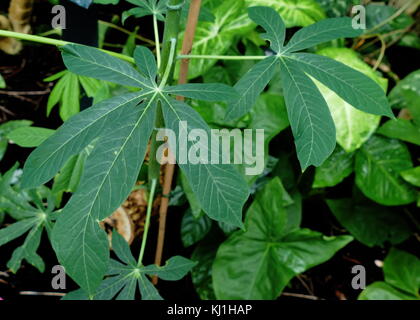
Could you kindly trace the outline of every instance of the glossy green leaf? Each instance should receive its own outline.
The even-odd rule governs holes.
[[[385,281],[389,284],[399,289],[412,294],[420,299],[419,291],[420,287],[420,259],[415,256],[404,251],[392,248],[384,261],[384,265],[383,269],[384,271]]]
[[[54,228],[52,241],[56,253],[61,263],[66,266],[66,272],[90,295],[94,292],[106,271],[109,253],[105,232],[99,228],[98,222],[111,214],[127,197],[136,181],[137,175],[133,174],[139,172],[144,158],[149,138],[153,129],[156,110],[156,104],[153,98],[139,106],[127,105],[122,111],[125,116],[114,120],[113,124],[109,127],[109,133],[99,139],[97,145],[87,159],[80,184],[84,187],[79,188],[64,208],[58,219]],[[68,226],[72,226],[69,230]]]
[[[70,44],[62,47],[62,51],[63,60],[66,66],[70,71],[79,75],[91,77],[116,83],[123,85],[138,87],[152,87],[152,83],[147,79],[142,76],[130,65],[126,62],[111,56],[97,49],[86,46],[73,44]]]
[[[188,247],[196,243],[204,238],[210,230],[212,222],[206,215],[202,215],[198,217],[196,217],[192,214],[191,210],[187,210],[184,214],[181,224],[181,239],[185,247]]]
[[[71,156],[79,153],[94,139],[102,134],[105,129],[117,119],[124,118],[124,113],[127,108],[133,108],[141,99],[142,95],[139,93],[130,93],[132,94],[123,95],[104,101],[78,114],[65,123],[49,138],[31,153],[25,164],[22,180],[22,185],[28,188],[36,186],[46,182],[52,178]]]
[[[242,226],[242,207],[248,197],[249,193],[246,183],[236,169],[231,164],[222,164],[222,159],[220,154],[216,154],[218,150],[211,149],[205,146],[206,150],[202,150],[207,153],[207,161],[204,159],[206,155],[199,155],[204,157],[199,164],[192,164],[191,161],[184,161],[179,157],[185,157],[193,144],[190,140],[184,146],[179,143],[175,147],[170,140],[169,143],[170,149],[176,150],[176,155],[177,163],[187,178],[191,187],[205,212],[213,219],[238,226]],[[177,137],[181,129],[187,136],[192,129],[201,129],[206,132],[208,137],[213,137],[207,124],[201,118],[196,111],[184,103],[164,97],[162,101],[165,123],[168,128],[174,131]],[[219,164],[211,164],[212,157],[219,160]],[[188,128],[182,123],[179,121],[187,121]],[[204,145],[203,141],[200,145]]]
[[[208,83],[203,84],[193,83],[188,84],[184,84],[173,86],[169,86],[164,89],[164,93],[182,96],[189,98],[207,101],[224,101],[235,100],[239,99],[239,95],[233,88],[229,86],[224,84]]]
[[[245,225],[247,231],[238,231],[231,235],[219,248],[213,267],[213,284],[217,299],[276,299],[287,284],[294,276],[301,273],[314,266],[326,261],[333,256],[335,252],[344,246],[353,239],[347,236],[333,237],[326,237],[319,233],[306,229],[296,229],[292,231],[286,229],[288,217],[282,194],[283,190],[279,179],[275,178],[269,182],[257,196],[247,213]]]
[[[266,33],[260,35],[262,38],[270,42],[270,46],[275,52],[279,52],[282,50],[285,38],[285,34],[286,28],[283,21],[276,11],[269,7],[250,7],[248,10],[249,17],[256,23],[261,26],[265,29]]]
[[[313,188],[318,188],[333,187],[341,182],[353,172],[354,168],[354,153],[348,153],[340,147],[336,145],[336,148],[330,157],[320,166],[316,168],[315,178],[313,184]]]
[[[22,147],[37,147],[54,133],[55,131],[50,129],[38,127],[22,127],[14,130],[7,135],[8,138],[18,145]]]
[[[408,238],[412,233],[411,229],[409,225],[402,214],[374,204],[368,205],[358,204],[350,199],[339,199],[337,200],[327,200],[328,205],[335,216],[342,226],[346,228],[357,240],[370,247],[377,246],[382,246],[388,241],[392,244],[397,244],[402,242]]]
[[[290,52],[303,50],[320,44],[340,38],[351,38],[359,36],[362,32],[358,29],[354,29],[352,26],[352,19],[348,17],[341,18],[336,18],[326,19],[301,29],[295,33],[282,52]]]
[[[213,239],[215,235],[211,232],[212,239],[204,240],[198,244],[193,253],[191,257],[192,260],[197,262],[197,265],[192,269],[191,273],[192,281],[197,292],[202,300],[216,300],[216,297],[214,293],[212,281],[212,265],[216,255],[219,244],[219,242]]]
[[[334,123],[325,100],[311,79],[294,64],[289,64],[290,60],[281,58],[281,79],[284,91],[287,109],[295,141],[298,156],[302,170],[304,170],[311,165],[319,166],[330,156],[335,147],[335,137],[336,133]]]
[[[397,139],[411,143],[416,145],[420,145],[420,126],[415,125],[412,121],[404,119],[397,119],[393,120],[388,121],[378,129],[377,133],[387,137]]]
[[[413,185],[417,187],[420,187],[420,166],[417,166],[417,167],[400,172],[401,175],[404,180]]]
[[[258,99],[258,97],[273,77],[278,63],[276,57],[269,57],[256,64],[238,81],[234,87],[241,97],[234,103],[230,103],[226,116],[227,121],[239,118],[249,112]]]
[[[369,285],[366,289],[362,291],[358,298],[360,300],[415,300],[416,298],[401,291],[384,282],[374,282],[373,284]]]
[[[366,142],[378,127],[380,120],[380,116],[366,113],[353,107],[331,90],[318,82],[317,84],[326,100],[335,123],[337,134],[337,143],[348,152],[352,152],[359,148],[362,144]],[[378,76],[375,71],[359,58],[356,52],[346,48],[326,48],[318,52],[318,54],[334,59],[364,74],[373,80],[385,90],[387,86],[387,80]],[[370,101],[365,101],[363,105],[368,105]]]
[[[284,21],[287,28],[296,27],[298,26],[303,27],[310,25],[325,18],[325,14],[323,10],[315,0],[246,0],[247,6],[267,6],[272,8],[276,10]]]
[[[415,191],[399,176],[399,172],[407,170],[413,167],[410,154],[406,146],[398,141],[385,138],[378,136],[373,136],[368,142],[364,144],[356,156],[356,163],[355,167],[356,175],[356,184],[367,197],[383,205],[401,205],[410,203],[415,201]]]
[[[416,70],[407,76],[399,82],[397,84],[392,90],[389,95],[389,98],[391,105],[400,108],[409,108],[418,127],[420,124],[420,70]]]
[[[384,271],[385,282],[376,282],[368,286],[359,296],[358,300],[420,300],[420,296],[419,292],[420,286],[420,260],[415,256],[407,252],[392,248],[384,261],[383,271]]]

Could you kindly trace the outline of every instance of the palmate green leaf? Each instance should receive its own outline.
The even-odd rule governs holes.
[[[64,70],[53,75],[43,80],[49,82],[59,79],[52,90],[48,98],[47,109],[47,117],[53,108],[58,104],[60,108],[59,113],[61,118],[65,121],[80,111],[80,97],[81,89],[82,87],[88,97],[95,97],[100,89],[104,90],[108,86],[106,82],[88,77],[77,75],[67,70]]]
[[[18,221],[0,230],[0,246],[5,244],[23,235],[28,232],[22,245],[15,249],[10,260],[8,261],[7,266],[12,272],[16,273],[21,266],[23,260],[25,260],[30,264],[37,268],[40,272],[44,272],[45,266],[43,260],[36,252],[38,249],[44,228],[51,231],[51,220],[52,216],[50,214],[54,208],[54,204],[50,190],[45,187],[32,190],[21,190],[15,180],[17,171],[17,165],[15,165],[0,178],[0,210],[5,212]],[[47,207],[43,204],[46,199],[48,203]]]
[[[92,140],[101,135],[108,126],[115,122],[115,119],[123,118],[125,110],[136,105],[146,94],[137,92],[116,97],[102,102],[78,114],[67,121],[56,131],[56,133],[46,140],[35,150],[31,154],[25,163],[22,181],[22,186],[26,188],[35,187],[48,181],[61,169],[70,157],[81,152]]]
[[[126,1],[138,7],[134,8],[127,11],[123,12],[122,19],[123,24],[128,17],[133,16],[139,18],[150,15],[155,15],[158,20],[164,21],[164,15],[167,10],[166,5],[168,0],[128,0]]]
[[[327,200],[327,203],[333,213],[342,226],[346,228],[357,240],[370,247],[377,246],[382,246],[388,241],[392,244],[399,244],[408,238],[412,233],[411,229],[409,225],[402,214],[374,204],[357,204],[351,199],[337,199],[335,200]]]
[[[341,182],[353,172],[354,168],[354,153],[348,153],[340,147],[336,146],[335,150],[331,155],[321,166],[317,167],[313,184],[313,188],[318,188],[333,187]]]
[[[130,65],[126,62],[111,56],[101,51],[91,47],[80,45],[71,44],[62,47],[61,49],[64,63],[68,69],[74,73],[85,76],[129,86],[144,88],[151,88],[153,85],[151,81],[142,76]]]
[[[45,265],[42,259],[36,252],[40,244],[42,232],[43,232],[43,223],[42,219],[38,218],[38,222],[31,230],[28,234],[22,246],[18,247],[13,253],[11,258],[7,264],[7,266],[12,272],[16,273],[20,267],[23,260],[25,259],[29,263],[37,268],[40,272],[44,272],[45,268]]]
[[[200,155],[201,159],[207,158],[208,161],[202,161],[198,164],[192,164],[191,161],[180,161],[180,155],[185,156],[194,144],[190,140],[184,146],[179,143],[175,147],[170,140],[169,143],[170,149],[176,150],[176,155],[177,163],[187,178],[191,187],[204,210],[210,218],[237,226],[242,226],[242,207],[248,197],[249,193],[246,183],[243,178],[233,166],[229,164],[222,164],[222,158],[220,154],[213,154],[219,151],[207,147],[203,152],[208,155]],[[183,103],[163,96],[161,100],[163,107],[163,113],[166,126],[175,132],[176,136],[179,136],[180,129],[184,131],[188,134],[193,129],[203,129],[209,138],[213,136],[208,126],[201,118],[195,110]],[[211,157],[219,160],[219,164],[211,164]],[[188,128],[181,127],[181,121],[187,121]]]
[[[373,114],[394,117],[386,97],[382,88],[374,81],[365,75],[339,62],[320,55],[305,53],[298,53],[294,54],[289,54],[285,57],[289,62],[314,78],[333,91],[344,100],[354,107],[362,111]]]
[[[317,0],[246,0],[246,4],[249,6],[265,6],[270,7],[276,10],[280,15],[284,21],[287,28],[296,27],[304,27],[326,18],[324,11],[316,1]]]
[[[399,173],[413,167],[410,154],[406,146],[397,140],[393,140],[374,135],[368,142],[364,144],[357,154],[355,167],[356,175],[356,184],[367,197],[378,203],[390,206],[407,204],[415,201],[416,197],[415,190],[400,177]]]
[[[348,152],[352,152],[359,148],[362,144],[366,142],[379,126],[381,117],[373,114],[369,114],[355,108],[341,98],[333,91],[318,82],[316,82],[328,105],[336,126],[337,134],[337,143]],[[319,54],[336,60],[364,74],[373,80],[386,92],[387,84],[387,79],[379,77],[375,71],[371,67],[361,60],[356,52],[350,49],[344,48],[326,48],[317,52]],[[370,104],[366,100],[365,105]]]
[[[400,174],[404,180],[413,185],[417,187],[420,187],[420,166],[417,166],[417,167],[400,172]]]
[[[330,156],[335,147],[336,133],[334,123],[326,103],[324,99],[312,80],[294,64],[290,64],[290,59],[280,59],[281,75],[281,79],[284,90],[285,97],[289,118],[293,133],[298,156],[303,171],[310,165],[319,166]]]
[[[239,99],[234,103],[232,102],[229,106],[226,116],[226,120],[231,120],[236,119],[246,114],[253,106],[256,102],[258,97],[273,77],[278,63],[276,57],[269,57],[256,64],[238,81],[234,87],[240,95]]]
[[[8,139],[12,140],[13,142],[22,147],[37,147],[53,134],[55,131],[51,129],[44,128],[38,127],[22,127],[14,130],[7,135]]]
[[[384,271],[385,282],[376,282],[368,286],[359,296],[358,300],[420,300],[420,296],[419,292],[420,286],[420,260],[415,256],[407,252],[392,248],[384,261],[383,271]]]
[[[352,19],[349,17],[344,17],[342,18],[336,18],[326,19],[301,29],[295,33],[282,52],[283,53],[299,51],[330,41],[340,38],[351,38],[359,36],[362,32],[361,30],[352,28]]]
[[[153,98],[139,106],[129,105],[122,109],[124,116],[114,120],[112,124],[108,125],[108,134],[101,137],[86,161],[84,172],[80,183],[83,187],[78,189],[65,207],[57,220],[53,233],[52,240],[53,246],[60,262],[66,266],[66,271],[90,296],[101,281],[106,270],[109,253],[106,234],[99,226],[98,222],[106,217],[118,207],[128,195],[135,182],[139,171],[143,161],[150,136],[153,129],[156,110],[156,103]]]
[[[138,286],[143,300],[163,300],[157,290],[147,277],[148,276],[158,275],[162,280],[175,281],[181,279],[194,267],[196,263],[190,260],[180,256],[176,256],[169,259],[164,266],[149,265],[149,266],[138,265],[130,250],[128,243],[114,230],[112,238],[112,246],[117,256],[124,264],[112,259],[108,271],[108,278],[102,281],[100,285],[94,293],[88,297],[93,300],[110,300],[115,297],[118,300],[134,300]],[[64,300],[87,300],[88,296],[81,288],[65,296]]]
[[[283,21],[275,10],[269,7],[250,7],[248,10],[250,18],[259,25],[263,27],[267,32],[261,35],[262,38],[270,42],[270,46],[275,52],[279,52],[282,50],[285,38],[286,28]]]
[[[295,229],[291,231],[286,228],[288,224],[288,217],[282,193],[284,190],[279,179],[275,178],[269,182],[257,197],[248,210],[245,225],[247,231],[238,231],[232,234],[219,248],[213,267],[213,285],[217,299],[276,299],[288,283],[294,276],[303,272],[310,268],[328,260],[340,249],[352,240],[350,236],[330,237],[324,236],[320,233],[306,229]]]
[[[172,86],[165,87],[164,92],[168,94],[183,96],[189,98],[201,100],[206,101],[223,101],[236,100],[240,98],[237,92],[229,86],[224,84],[212,83],[205,83],[201,84],[197,83],[192,83],[188,84],[183,84]]]

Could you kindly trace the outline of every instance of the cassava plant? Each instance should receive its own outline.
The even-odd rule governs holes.
[[[48,182],[75,156],[90,148],[77,189],[61,211],[55,213],[50,238],[59,261],[82,289],[70,294],[67,298],[111,299],[116,296],[121,299],[134,299],[137,285],[144,300],[161,298],[146,276],[154,275],[164,280],[178,280],[191,270],[195,263],[183,257],[172,257],[164,267],[144,264],[143,259],[146,246],[153,200],[159,184],[160,164],[156,156],[160,145],[156,138],[158,128],[172,129],[178,136],[180,130],[202,129],[211,136],[211,129],[196,110],[176,97],[205,101],[224,101],[229,105],[225,121],[237,119],[248,113],[270,81],[279,74],[284,92],[288,118],[291,126],[302,172],[310,166],[321,166],[336,148],[336,130],[329,108],[319,88],[321,83],[353,107],[371,114],[394,117],[383,89],[369,77],[339,62],[321,55],[300,52],[316,45],[337,39],[357,37],[362,31],[353,29],[351,18],[335,18],[322,20],[296,32],[285,45],[286,25],[273,8],[257,6],[248,9],[249,18],[265,30],[261,37],[271,43],[267,55],[249,56],[192,55],[177,53],[181,12],[184,1],[179,0],[159,1],[142,1],[132,0],[128,2],[141,6],[129,11],[124,17],[153,15],[157,58],[147,47],[137,46],[132,57],[110,54],[95,48],[1,31],[0,35],[32,40],[61,46],[63,61],[69,71],[80,76],[98,79],[129,87],[131,92],[115,96],[74,115],[32,152],[25,164],[21,184],[23,188],[32,189]],[[288,222],[287,210],[279,209],[282,215],[269,220],[266,194],[259,195],[248,210],[246,219],[243,225],[242,211],[251,191],[243,175],[233,164],[193,163],[179,161],[180,156],[195,145],[193,141],[179,142],[168,140],[168,147],[176,155],[177,163],[201,210],[210,218],[224,224],[242,228],[228,241],[237,243],[237,247],[225,243],[218,254],[214,279],[216,293],[218,298],[264,298],[264,295],[250,294],[247,288],[238,293],[223,291],[222,284],[226,279],[225,271],[236,270],[235,262],[239,261],[234,252],[242,246],[262,245],[257,254],[263,261],[268,256],[267,265],[279,263],[285,267],[277,274],[282,280],[273,287],[270,298],[276,298],[291,278],[309,268],[326,260],[350,241],[352,237],[325,238],[322,234],[300,227],[300,221]],[[98,223],[115,211],[127,197],[135,185],[150,143],[148,174],[148,206],[145,230],[138,259],[134,258],[128,245],[117,233],[113,234],[112,246],[120,262],[110,258],[109,243],[105,232]],[[258,61],[233,87],[219,83],[204,83],[174,84],[174,69],[178,59]],[[279,250],[289,250],[290,241],[299,244],[305,241],[312,241],[325,249],[319,256],[307,255],[305,261],[288,268]],[[285,193],[277,207],[293,205],[293,201],[277,180],[273,180],[267,188]],[[165,27],[161,51],[157,20],[164,20]],[[290,257],[298,259],[305,250],[293,249]],[[0,231],[0,238],[7,237],[12,227]],[[186,121],[189,127],[182,127]]]

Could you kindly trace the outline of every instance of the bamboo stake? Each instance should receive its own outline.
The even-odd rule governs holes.
[[[169,197],[176,165],[167,163],[165,167],[163,187],[161,202],[159,210],[159,229],[155,259],[155,265],[161,265],[165,234],[167,213],[169,202]],[[191,52],[201,5],[201,0],[192,0],[190,5],[186,28],[181,53],[182,55],[186,55]],[[185,84],[187,81],[189,63],[189,59],[183,59],[181,63],[179,80],[178,81],[179,84]],[[155,275],[152,280],[156,286],[158,279]],[[182,101],[184,97],[177,97],[177,99]]]

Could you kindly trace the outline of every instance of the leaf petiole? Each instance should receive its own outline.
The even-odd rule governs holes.
[[[177,59],[207,59],[228,60],[262,60],[268,57],[266,56],[233,56],[213,55],[179,55],[178,54]]]
[[[146,217],[143,236],[142,239],[141,247],[138,262],[138,266],[141,266],[145,250],[147,240],[148,230],[149,232],[151,214],[153,207],[153,201],[156,189],[157,181],[157,179],[153,179],[151,182],[151,186],[150,191],[148,198]]]
[[[176,45],[176,40],[177,39],[174,38],[170,39],[171,44],[169,57],[164,74],[162,78],[162,80],[159,85],[159,89],[163,89],[165,86],[169,78],[174,60]]]
[[[156,15],[153,15],[153,20],[154,32],[156,48],[157,67],[160,68],[161,62],[161,52],[160,45],[159,32]]]
[[[10,31],[0,30],[0,37],[7,37],[14,38],[22,40],[34,42],[50,45],[59,46],[57,47],[64,46],[70,44],[74,44],[74,43],[66,41],[54,39],[49,38],[40,36],[33,35]],[[110,55],[126,61],[134,64],[134,59],[126,55],[103,49],[98,49]]]

